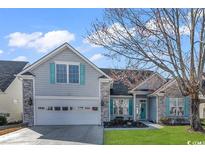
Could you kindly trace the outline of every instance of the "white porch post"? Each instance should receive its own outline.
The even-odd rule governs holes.
[[[133,93],[134,100],[133,98],[134,111],[133,114],[134,112],[134,121],[136,121],[136,94]]]

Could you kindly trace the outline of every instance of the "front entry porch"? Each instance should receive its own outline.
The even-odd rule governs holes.
[[[144,121],[148,120],[148,98],[144,97],[133,96],[129,95],[130,96],[111,96],[110,101],[110,110],[109,114],[110,120],[115,120],[113,119],[120,118],[126,120],[140,121]]]

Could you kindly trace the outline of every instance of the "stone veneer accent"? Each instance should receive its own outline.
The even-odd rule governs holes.
[[[166,112],[165,100],[167,96],[170,97],[176,97],[178,98],[183,97],[183,96],[178,87],[176,84],[173,84],[173,85],[167,88],[164,92],[165,92],[164,96],[159,96],[158,112],[158,119],[160,124],[160,120],[161,118],[166,116],[165,112]]]
[[[23,79],[23,122],[27,124],[29,125],[27,126],[31,126],[34,125],[34,112],[33,91],[33,80],[31,79]]]
[[[100,88],[100,92],[101,106],[101,122],[103,125],[103,122],[109,121],[109,103],[110,99],[109,101],[110,97],[110,82],[101,82]]]

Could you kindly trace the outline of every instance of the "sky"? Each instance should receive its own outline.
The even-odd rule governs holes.
[[[94,46],[88,43],[85,38],[87,30],[89,30],[92,22],[94,22],[96,18],[101,18],[103,14],[103,9],[0,9],[0,60],[9,60],[28,61],[31,63],[33,63],[44,55],[52,51],[52,50],[65,42],[67,42],[89,59],[95,64],[99,67],[110,67],[117,68],[119,64],[107,57],[102,55],[107,52],[102,48]],[[121,67],[122,67],[122,62],[120,62]]]

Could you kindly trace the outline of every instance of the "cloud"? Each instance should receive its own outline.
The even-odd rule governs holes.
[[[4,51],[0,49],[0,54],[4,53]]]
[[[27,61],[28,60],[27,57],[23,56],[19,56],[13,59],[15,61]]]
[[[9,40],[9,44],[7,44],[11,47],[24,48],[28,48],[37,50],[39,52],[46,52],[60,45],[65,42],[69,42],[75,39],[75,35],[72,33],[66,30],[59,30],[55,31],[50,31],[46,33],[38,32],[29,33],[15,32],[8,35],[7,37]]]
[[[155,30],[155,31],[159,30],[159,26],[157,26],[157,21],[153,19],[149,20],[146,24],[146,27],[151,30]],[[179,30],[180,34],[183,35],[190,35],[190,29],[188,25],[180,25]],[[162,18],[163,24],[163,25],[167,31],[168,32],[172,34],[174,34],[174,30],[173,29],[167,21],[166,19]]]
[[[103,58],[104,56],[102,54],[98,53],[99,54],[94,54],[91,58],[90,56],[90,61],[94,62]]]

